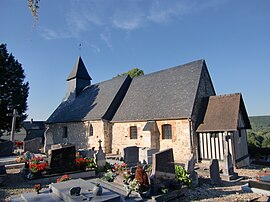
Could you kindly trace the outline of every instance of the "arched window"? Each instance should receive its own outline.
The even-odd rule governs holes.
[[[135,126],[130,126],[130,139],[137,139],[137,127]]]
[[[89,136],[93,136],[93,132],[94,133],[92,124],[89,124]]]
[[[163,124],[162,127],[162,139],[172,139],[172,128],[170,124]]]

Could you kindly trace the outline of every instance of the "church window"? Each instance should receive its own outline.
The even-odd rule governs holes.
[[[67,127],[63,127],[63,138],[67,138],[68,136],[68,128]]]
[[[137,139],[137,127],[135,126],[131,126],[130,129],[130,139]]]
[[[163,124],[162,127],[162,139],[172,139],[172,132],[171,125],[169,124]]]
[[[94,133],[93,128],[92,124],[91,123],[89,126],[89,136],[93,136],[93,131]]]

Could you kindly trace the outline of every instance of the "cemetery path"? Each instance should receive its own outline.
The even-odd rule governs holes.
[[[229,182],[223,180],[221,186],[214,186],[210,184],[209,175],[205,175],[205,173],[201,173],[198,169],[199,178],[200,180],[199,187],[195,189],[188,189],[185,195],[181,201],[217,201],[221,202],[240,201],[267,201],[268,197],[265,195],[254,193],[249,193],[242,191],[241,186],[247,183],[250,179],[254,179],[257,175],[259,169],[236,169],[235,172],[237,172],[240,177],[242,177],[242,180],[237,180]]]
[[[239,176],[244,176],[245,179],[235,182],[223,182],[221,186],[212,186],[209,182],[209,176],[202,174],[198,171],[200,178],[200,186],[195,189],[187,189],[184,196],[175,201],[220,201],[218,202],[227,201],[225,202],[234,201],[267,201],[268,197],[266,195],[262,195],[254,193],[247,193],[241,190],[241,185],[245,184],[250,179],[255,177],[259,170],[257,169],[237,169],[236,172],[238,172]],[[28,183],[23,179],[19,173],[20,169],[7,169],[8,177],[7,175],[6,185],[0,188],[0,201],[9,201],[8,198],[12,195],[17,195],[23,193],[30,192],[34,192],[33,185]],[[45,188],[46,184],[41,186]]]

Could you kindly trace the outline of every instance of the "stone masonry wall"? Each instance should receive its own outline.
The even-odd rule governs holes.
[[[85,133],[85,128],[83,122],[73,122],[71,123],[63,123],[49,124],[49,129],[47,133],[47,135],[51,136],[53,141],[53,144],[66,143],[76,144],[76,149],[88,148],[87,139]],[[64,127],[67,127],[67,138],[65,138],[63,137],[64,131]]]
[[[186,159],[187,161],[190,153],[191,153],[190,140],[190,135],[189,122],[186,118],[185,120],[174,120],[160,121],[156,121],[160,136],[159,138],[160,150],[163,150],[169,148],[173,148],[174,156],[175,161],[180,163],[185,163]],[[123,149],[128,146],[151,147],[151,140],[150,135],[151,135],[149,131],[142,131],[146,123],[147,122],[134,122],[130,123],[114,123],[113,128],[112,153],[118,153],[122,154]],[[162,139],[162,124],[171,124],[172,128],[172,139]],[[130,126],[137,126],[138,135],[138,139],[130,139],[129,130]]]

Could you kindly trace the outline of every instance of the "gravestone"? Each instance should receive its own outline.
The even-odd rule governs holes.
[[[52,171],[57,172],[63,172],[72,171],[76,169],[75,158],[76,149],[75,151],[75,145],[68,144],[66,145],[61,145],[61,148],[51,149],[51,154],[49,154],[49,166]]]
[[[40,153],[40,146],[42,142],[42,138],[40,137],[36,137],[36,138],[29,140],[23,142],[23,148],[24,152],[28,151],[34,153]]]
[[[219,171],[219,163],[217,159],[212,159],[210,163],[210,175],[211,183],[215,185],[221,185],[221,179]]]
[[[234,170],[232,162],[232,157],[230,153],[226,154],[228,155],[225,155],[224,161],[223,174],[228,175],[232,175],[234,174]]]
[[[9,156],[13,154],[13,142],[8,140],[0,139],[0,157],[7,156]]]
[[[168,187],[171,183],[175,181],[175,169],[173,153],[173,149],[171,148],[153,154],[152,170],[152,174],[150,178],[151,184],[151,192],[155,194],[158,193],[159,189],[162,187]]]
[[[78,150],[79,153],[81,157],[85,158],[86,157],[90,158],[94,158],[94,156],[96,152],[95,150]]]
[[[195,161],[194,154],[191,154],[189,158],[189,159],[185,165],[185,169],[187,172],[189,174],[193,172],[195,167]]]
[[[128,166],[129,167],[136,166],[139,161],[139,147],[135,146],[132,146],[124,148],[124,161]]]
[[[105,154],[102,149],[101,144],[102,141],[101,140],[97,141],[99,142],[99,149],[95,156],[97,166],[100,167],[104,167],[106,164],[106,158]]]
[[[1,187],[4,183],[6,179],[7,173],[6,174],[6,169],[4,165],[0,165],[0,185]]]
[[[187,171],[188,175],[192,182],[192,187],[197,187],[198,185],[198,175],[196,171],[195,173],[195,169],[194,171],[196,161],[195,160],[194,154],[190,154],[189,159],[185,165],[185,170]]]
[[[160,150],[156,149],[151,149],[147,147],[142,147],[140,148],[139,149],[139,161],[143,164],[152,164],[152,155]]]

